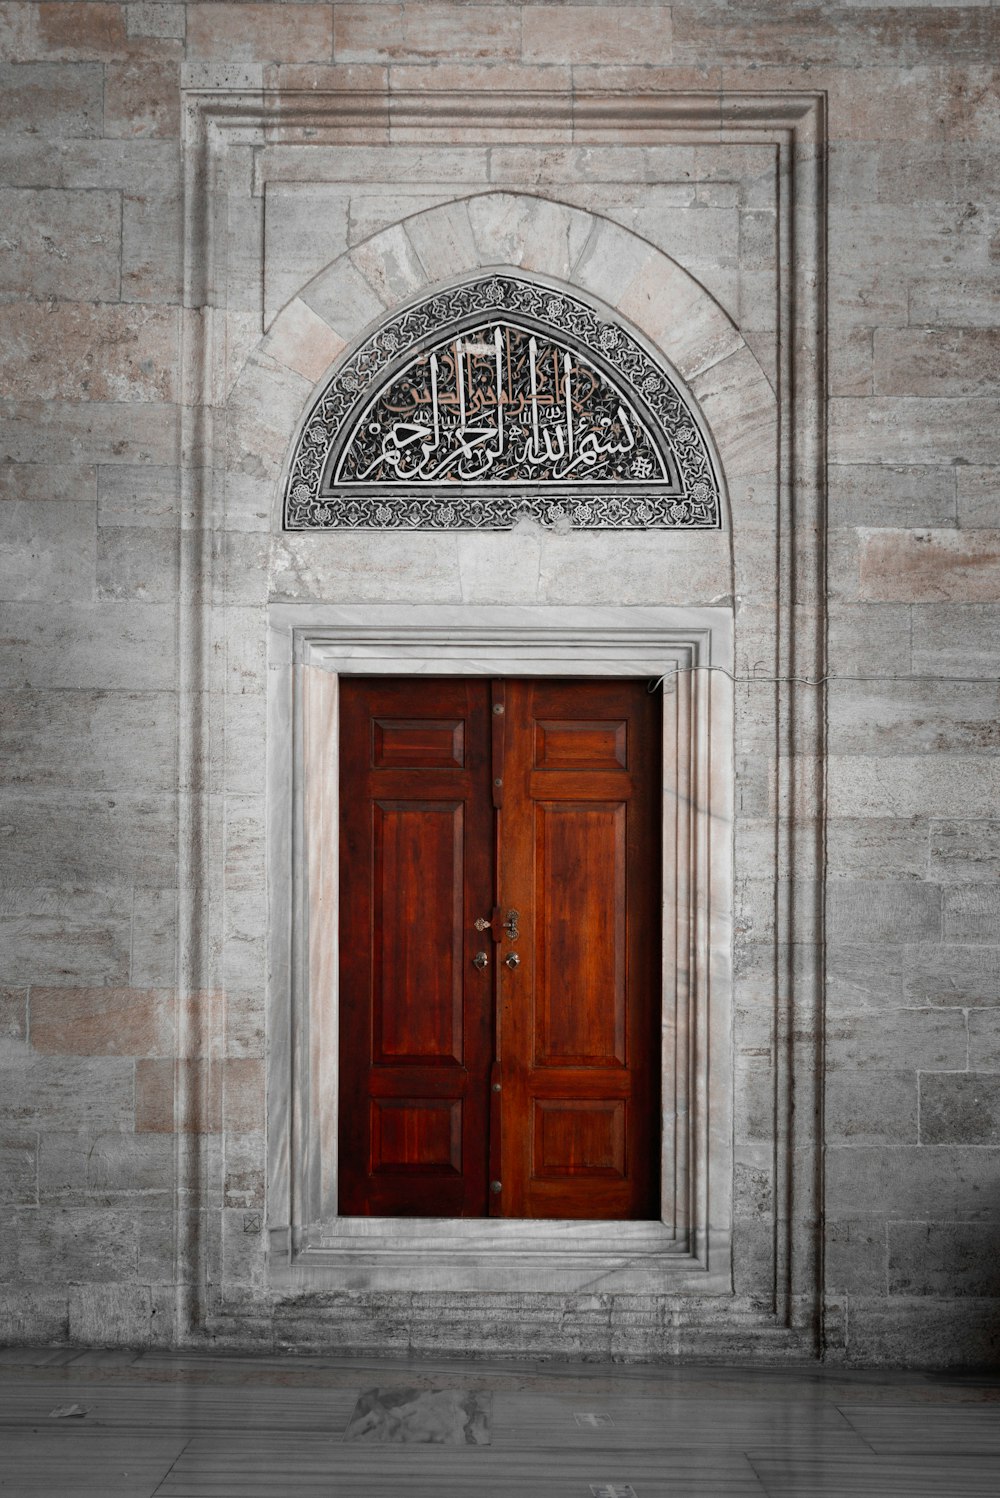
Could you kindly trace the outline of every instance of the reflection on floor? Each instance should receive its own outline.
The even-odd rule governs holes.
[[[542,1491],[551,1498],[675,1498],[696,1493],[722,1498],[971,1498],[1000,1493],[1000,1377],[846,1372],[812,1366],[766,1370],[678,1367],[266,1358],[9,1349],[0,1353],[0,1498],[288,1498],[395,1498],[506,1498]]]

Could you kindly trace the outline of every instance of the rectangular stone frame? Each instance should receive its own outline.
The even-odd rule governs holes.
[[[350,1283],[363,1291],[466,1289],[577,1293],[599,1280],[604,1290],[650,1294],[667,1285],[723,1294],[731,1290],[731,1125],[732,686],[732,616],[728,609],[394,606],[358,608],[276,605],[271,608],[271,710],[269,727],[270,871],[272,950],[270,1118],[279,1117],[294,1098],[291,1143],[272,1130],[271,1201],[289,1201],[290,1227],[273,1226],[271,1243],[286,1265],[279,1279],[287,1288]],[[338,818],[337,683],[341,674],[643,676],[652,684],[663,676],[663,957],[661,1214],[658,1223],[342,1218],[337,1211],[338,953],[337,867]]]
[[[222,69],[191,64],[186,72],[184,127],[185,237],[184,399],[182,425],[185,541],[178,594],[181,712],[179,845],[181,849],[178,1040],[182,1051],[203,1019],[194,1000],[210,984],[220,937],[215,896],[223,880],[221,801],[198,789],[216,731],[206,707],[225,689],[224,665],[213,648],[213,605],[225,603],[225,570],[214,534],[221,512],[216,478],[224,465],[217,411],[223,405],[227,285],[233,278],[245,305],[255,269],[238,229],[260,227],[247,202],[247,155],[270,142],[435,145],[460,139],[634,145],[753,144],[773,151],[777,187],[780,315],[784,329],[777,370],[780,423],[778,511],[770,604],[736,641],[736,674],[756,674],[755,637],[772,645],[782,683],[738,687],[734,706],[738,770],[749,743],[769,745],[773,860],[764,871],[766,940],[756,972],[736,980],[753,1002],[762,977],[773,997],[773,1195],[765,1256],[772,1267],[771,1295],[702,1300],[705,1270],[690,1287],[671,1275],[642,1299],[643,1331],[635,1320],[640,1302],[609,1298],[609,1329],[599,1345],[626,1348],[628,1356],[702,1354],[717,1346],[732,1356],[813,1352],[821,1341],[823,1155],[822,1149],[824,689],[786,678],[822,678],[825,659],[825,95],[808,93],[518,94],[346,94],[264,89],[262,68]],[[217,1181],[198,1158],[178,1148],[176,1200],[180,1335],[245,1338],[245,1326],[271,1316],[289,1266],[291,1211],[280,1190],[302,1133],[289,1091],[271,1087],[268,1126],[273,1170],[268,1210],[274,1233],[269,1283],[227,1294],[218,1248],[194,1225],[201,1209],[218,1210]],[[543,1323],[553,1351],[565,1341],[541,1305],[522,1302],[527,1346],[537,1346]],[[422,1345],[437,1313],[434,1295],[409,1300],[410,1345]],[[738,948],[742,926],[741,889],[754,874],[740,849],[738,804],[735,876]],[[735,1260],[749,1263],[765,1239],[748,1237],[734,1219]],[[183,1115],[185,1076],[177,1071],[175,1110]],[[744,566],[736,536],[737,593]],[[329,1287],[328,1271],[321,1270],[315,1288]]]

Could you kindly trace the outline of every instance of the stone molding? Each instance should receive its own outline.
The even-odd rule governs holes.
[[[772,152],[778,209],[782,343],[774,392],[728,318],[726,334],[734,346],[687,377],[719,445],[731,498],[734,594],[758,627],[737,627],[736,675],[821,675],[824,647],[823,463],[823,365],[825,249],[824,100],[820,94],[682,94],[631,99],[610,95],[330,95],[212,87],[202,76],[185,97],[185,283],[188,312],[185,334],[185,522],[205,540],[186,549],[179,608],[189,755],[199,748],[204,725],[193,704],[221,685],[201,634],[198,604],[218,598],[221,579],[210,532],[225,519],[213,481],[221,462],[212,425],[229,392],[225,371],[227,280],[241,273],[231,228],[248,196],[244,147],[334,145],[360,136],[377,144],[452,144],[458,139],[541,145],[553,139],[581,144],[758,145]],[[819,1344],[822,1172],[820,1119],[822,886],[814,883],[821,834],[822,780],[803,819],[772,818],[776,862],[768,895],[773,1013],[774,1188],[771,1291],[760,1308],[759,1327],[789,1328],[805,1346]],[[746,743],[767,744],[774,768],[774,807],[789,804],[793,760],[804,755],[822,764],[822,692],[766,684],[736,692],[736,753]],[[251,359],[290,372],[304,396],[354,332],[322,315],[314,283],[284,309]],[[219,886],[220,870],[201,831],[199,811],[186,807],[180,832],[190,874],[184,893],[184,970],[193,989],[208,958],[200,892]],[[201,1252],[189,1311],[192,1328],[224,1314],[224,1304],[207,1283],[218,1276]],[[634,320],[626,294],[641,295],[641,279],[590,290]],[[208,1204],[206,1184],[180,1174],[179,1190]],[[654,251],[665,272],[685,277],[676,263]],[[252,328],[228,317],[252,350]],[[740,835],[737,824],[736,879],[741,877]],[[776,398],[776,435],[766,437]],[[670,361],[686,375],[684,356]],[[699,305],[711,302],[698,286]]]

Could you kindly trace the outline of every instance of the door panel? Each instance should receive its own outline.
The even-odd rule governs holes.
[[[494,830],[487,749],[489,729],[488,682],[346,678],[341,687],[341,985],[340,1210],[347,1215],[486,1215],[488,1183],[483,1148],[487,1135],[488,1077],[492,1056],[492,972],[480,972],[471,961],[481,942],[472,921],[492,900]]]
[[[504,1216],[558,1218],[643,1217],[655,1215],[659,1056],[659,796],[661,761],[658,700],[639,681],[506,683],[506,751],[500,844],[502,901],[522,911],[516,966],[500,965],[501,1062],[503,1077],[502,1193]]]
[[[659,1128],[659,700],[635,681],[414,680],[353,678],[343,682],[341,725],[341,1211],[348,1214],[600,1218],[655,1217]]]
[[[375,943],[373,982],[375,1062],[463,1064],[464,911],[464,807],[462,802],[384,802],[373,802],[373,908]],[[419,899],[420,889],[433,889],[434,899]]]

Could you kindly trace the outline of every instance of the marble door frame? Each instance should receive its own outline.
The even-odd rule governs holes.
[[[731,1292],[732,1105],[731,1026],[732,792],[732,614],[730,609],[425,606],[358,607],[283,604],[271,607],[269,762],[271,934],[270,1201],[290,1204],[288,1225],[271,1224],[271,1242],[282,1283],[337,1287],[348,1272],[353,1286],[370,1290],[462,1288],[578,1292],[597,1278],[609,1290],[647,1294],[666,1285],[718,1294]],[[607,1223],[339,1217],[337,1210],[337,835],[338,817],[337,682],[343,674],[664,676],[663,846],[664,850],[661,1211],[659,1221]]]

